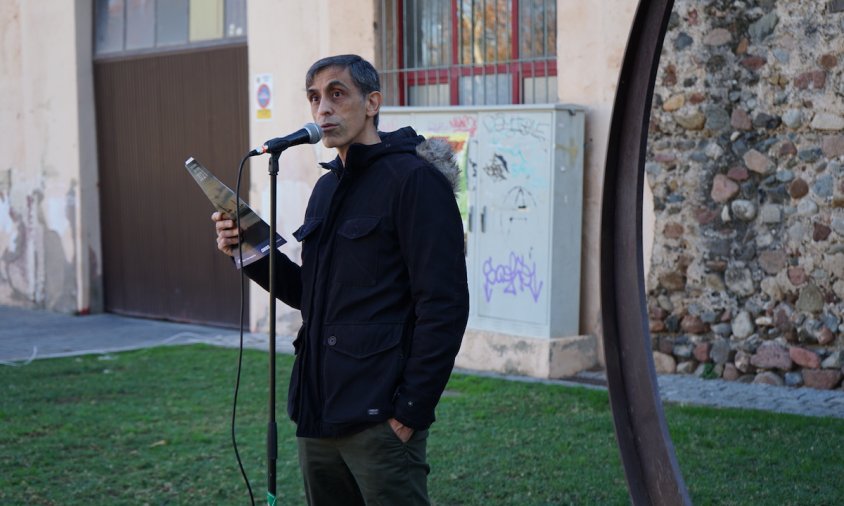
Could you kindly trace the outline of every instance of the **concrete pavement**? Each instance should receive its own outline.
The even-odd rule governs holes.
[[[49,312],[0,306],[0,363],[8,365],[24,363],[35,359],[90,354],[97,354],[126,351],[154,346],[199,343],[233,347],[239,345],[239,333],[232,329],[127,317],[107,313],[84,316],[75,316]],[[244,333],[244,346],[250,348],[267,349],[267,335]],[[292,353],[291,336],[277,336],[277,348],[279,352]]]
[[[102,354],[165,345],[203,343],[220,346],[235,347],[239,345],[239,333],[232,329],[132,318],[109,314],[78,316],[0,306],[0,366],[20,366],[37,359],[87,354]],[[811,416],[844,418],[844,390],[822,391],[809,388],[793,388],[702,379],[683,375],[660,375],[658,379],[661,398],[666,402],[682,404],[754,409]],[[495,376],[518,381],[538,381],[566,385],[605,388],[603,373],[585,372],[569,380],[538,380],[521,377]],[[263,334],[244,333],[244,347],[267,350],[267,336]],[[277,351],[292,354],[292,336],[277,336]]]

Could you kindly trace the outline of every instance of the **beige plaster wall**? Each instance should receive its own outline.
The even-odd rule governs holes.
[[[320,58],[336,54],[356,53],[373,62],[375,50],[374,1],[341,2],[322,0],[307,3],[254,0],[247,3],[249,62],[249,74],[251,83],[257,74],[273,74],[273,118],[268,121],[255,120],[254,90],[250,84],[250,141],[256,146],[270,138],[291,133],[312,120],[305,95],[304,76],[311,64]],[[282,154],[278,179],[277,216],[279,232],[290,242],[281,249],[298,262],[301,248],[291,235],[302,223],[307,200],[315,182],[324,172],[316,163],[333,159],[336,153],[319,145],[301,146]],[[269,178],[267,174],[267,156],[253,158],[251,168],[251,200],[264,218],[269,220]],[[253,283],[250,294],[250,320],[253,331],[265,331],[268,327],[269,300],[265,291]],[[277,304],[277,332],[279,336],[293,336],[301,322],[299,313],[282,304]]]
[[[563,102],[581,105],[587,108],[586,127],[586,147],[584,167],[584,206],[581,299],[581,334],[591,334],[599,337],[598,361],[603,365],[602,326],[600,299],[600,243],[601,207],[606,149],[615,91],[630,27],[638,2],[634,0],[606,0],[599,2],[576,0],[558,0],[558,32],[557,41],[558,63],[558,95]]]
[[[0,111],[0,291],[0,304],[43,308],[64,312],[83,312],[101,309],[99,228],[91,50],[91,7],[88,2],[26,2],[10,0],[0,4]]]

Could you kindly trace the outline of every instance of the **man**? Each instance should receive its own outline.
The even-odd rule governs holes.
[[[434,420],[434,410],[451,372],[467,321],[468,301],[462,224],[453,192],[457,174],[451,151],[425,140],[408,127],[385,135],[376,129],[382,98],[377,70],[357,55],[342,55],[318,60],[306,74],[306,90],[314,121],[322,127],[324,146],[337,148],[336,160],[321,165],[329,171],[317,181],[306,209],[304,224],[292,235],[302,243],[302,267],[279,253],[276,281],[278,299],[302,312],[303,324],[294,343],[296,354],[288,395],[288,413],[297,424],[299,458],[309,505],[405,505],[428,504],[426,448],[427,430]],[[239,234],[231,217],[215,213],[218,248],[231,256]],[[266,288],[268,284],[268,262],[266,258],[245,268],[246,275]]]

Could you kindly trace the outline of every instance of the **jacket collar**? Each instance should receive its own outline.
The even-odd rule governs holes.
[[[333,172],[339,178],[348,173],[353,174],[366,168],[379,158],[385,155],[403,152],[415,152],[415,147],[424,141],[424,137],[420,136],[410,127],[405,127],[392,132],[378,132],[382,142],[373,145],[355,144],[351,145],[347,153],[345,167],[339,156],[329,162],[319,163],[322,167]]]
[[[453,149],[447,140],[436,136],[426,140],[415,132],[411,127],[405,127],[399,130],[387,133],[378,132],[382,142],[372,145],[353,144],[349,149],[347,156],[347,164],[345,168],[339,156],[332,161],[319,164],[324,168],[332,171],[339,180],[347,172],[352,175],[366,168],[383,155],[402,152],[413,153],[429,163],[446,177],[455,193],[465,190],[465,174],[461,174]]]

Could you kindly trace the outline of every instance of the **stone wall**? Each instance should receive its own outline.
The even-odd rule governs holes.
[[[678,0],[666,37],[655,90],[646,169],[654,200],[655,238],[647,282],[648,306],[657,370],[781,385],[841,388],[844,339],[844,136],[844,60],[844,0],[806,2],[765,0]]]

